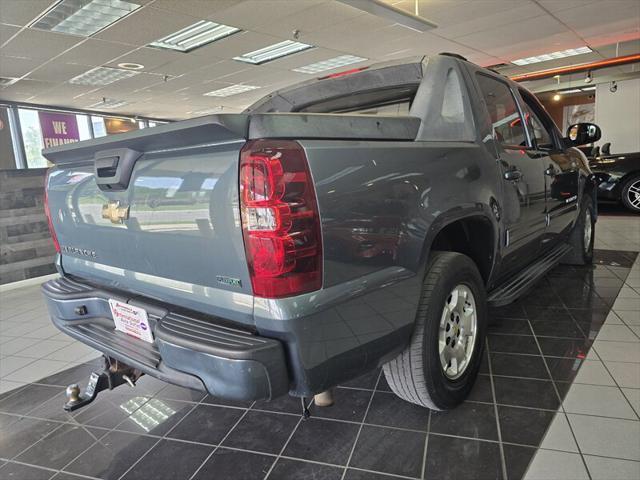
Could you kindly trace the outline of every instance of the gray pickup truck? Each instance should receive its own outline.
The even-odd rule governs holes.
[[[92,376],[87,392],[70,391],[69,409],[90,401],[98,390],[135,380],[143,374],[228,399],[272,399],[287,393],[305,399],[381,366],[392,390],[404,400],[434,409],[450,409],[464,400],[479,371],[490,307],[511,303],[560,261],[576,264],[591,263],[596,212],[594,183],[584,155],[575,146],[597,140],[601,132],[594,124],[575,124],[564,138],[534,96],[519,85],[450,53],[335,74],[274,92],[240,114],[219,114],[52,148],[43,153],[53,164],[47,176],[46,209],[58,252],[57,265],[61,277],[42,286],[54,324],[63,332],[105,353],[105,372]]]

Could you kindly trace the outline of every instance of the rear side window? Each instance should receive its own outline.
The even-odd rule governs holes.
[[[477,72],[476,77],[487,108],[492,126],[494,139],[503,146],[527,146],[526,136],[523,123],[513,95],[507,84],[483,74]]]
[[[404,85],[395,87],[365,91],[339,96],[304,106],[296,111],[311,113],[333,113],[383,115],[408,115],[410,107],[417,89],[417,85]]]

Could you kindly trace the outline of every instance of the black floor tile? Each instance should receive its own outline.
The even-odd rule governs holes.
[[[135,388],[132,392],[137,395],[144,396],[155,396],[162,390],[166,388],[168,384],[165,382],[149,375],[144,375],[136,381]]]
[[[560,358],[548,357],[546,360],[553,380],[560,381],[573,381],[577,374],[581,366],[584,362],[584,359],[576,358],[571,359],[567,358]]]
[[[426,434],[416,432],[364,425],[362,429],[352,457],[350,465],[354,467],[405,476],[420,477]]]
[[[517,318],[499,318],[494,322],[490,323],[488,329],[488,333],[525,335],[532,335],[528,320]]]
[[[218,448],[215,452],[206,462],[194,476],[193,480],[262,480],[265,476],[274,462],[276,457],[222,448]]]
[[[493,402],[493,396],[491,386],[491,381],[489,375],[478,375],[474,385],[469,395],[468,400],[480,402]]]
[[[73,417],[76,422],[86,425],[105,428],[113,428],[125,420],[132,415],[150,399],[147,397],[124,395],[115,390],[101,392],[93,403],[79,410]]]
[[[543,353],[543,355],[570,358],[578,358],[585,357],[593,342],[592,340],[582,338],[578,339],[568,339],[544,337],[537,338]]]
[[[53,471],[25,465],[13,463],[8,463],[1,467],[0,468],[0,480],[47,480],[56,473]]]
[[[77,383],[82,388],[86,387],[89,377],[93,371],[100,371],[101,369],[92,364],[81,364],[51,375],[39,380],[38,383],[43,384],[66,387],[71,384]]]
[[[572,319],[559,321],[552,318],[547,319],[543,317],[531,322],[531,325],[535,335],[539,337],[544,336],[551,337],[574,338],[580,339],[585,338],[585,335],[577,323]]]
[[[86,480],[87,477],[84,477],[65,472],[59,472],[50,479],[53,480]]]
[[[189,479],[215,448],[213,447],[169,440],[165,439],[161,441],[154,447],[124,476],[122,480],[164,480]]]
[[[202,401],[202,403],[209,404],[217,405],[234,407],[243,408],[250,408],[254,401],[240,401],[224,399],[219,397],[208,394]]]
[[[493,443],[434,435],[429,435],[425,473],[425,478],[442,478],[444,471],[448,478],[459,480],[468,480],[503,479],[499,444]]]
[[[14,413],[19,414],[25,414],[51,398],[65,389],[61,387],[30,384],[15,394],[9,396],[0,401],[0,412]]]
[[[280,458],[269,476],[269,480],[306,480],[310,479],[317,480],[340,480],[343,473],[343,469],[326,465],[317,464],[295,460]]]
[[[156,396],[163,399],[176,400],[192,402],[199,402],[206,397],[206,393],[205,392],[189,389],[182,387],[169,384],[159,392]]]
[[[202,404],[197,406],[172,430],[166,436],[172,438],[216,445],[221,441],[239,419],[245,411],[243,410]]]
[[[86,427],[65,424],[16,457],[18,461],[49,468],[60,469],[89,447],[107,432],[90,429]]]
[[[122,422],[117,425],[117,429],[139,434],[146,434],[160,436],[164,435],[179,422],[188,413],[193,409],[194,405],[189,403],[156,398],[152,398],[138,409],[126,417]]]
[[[491,352],[502,353],[538,354],[540,354],[534,337],[521,335],[504,335],[488,334],[489,350],[490,348]]]
[[[631,251],[609,250],[594,249],[594,263],[619,267],[631,268],[639,252]]]
[[[342,465],[346,464],[360,425],[329,420],[313,418],[301,422],[289,442],[283,454],[286,456],[327,463]]]
[[[62,391],[29,412],[29,416],[36,417],[48,420],[54,420],[64,422],[74,422],[74,416],[82,413],[83,409],[77,410],[74,412],[66,412],[63,407],[67,400],[65,391]]]
[[[554,416],[554,412],[550,411],[529,409],[525,408],[498,406],[502,439],[505,442],[523,444],[538,447],[544,436]]]
[[[482,404],[466,402],[451,411],[443,412],[432,412],[430,427],[430,432],[450,435],[492,440],[498,440],[497,427],[496,423],[494,405]]]
[[[302,415],[302,408],[301,399],[287,395],[282,396],[269,401],[264,400],[256,401],[252,407],[252,409],[264,410],[285,413],[289,413],[298,415]]]
[[[223,445],[226,446],[267,453],[278,454],[288,439],[300,419],[294,416],[277,413],[272,413],[256,411],[249,411],[242,419],[224,441]]]
[[[390,392],[392,391],[386,379],[384,372],[380,375],[380,377],[376,387],[376,391],[385,391]]]
[[[116,480],[123,474],[157,442],[156,438],[127,433],[117,432],[110,432],[95,443],[69,465],[65,467],[65,471],[108,480]]]
[[[512,445],[503,445],[503,451],[504,451],[508,480],[521,480],[524,476],[530,462],[537,450],[536,448],[524,447]]]
[[[521,301],[500,307],[489,308],[489,323],[492,324],[495,319],[503,318],[507,318],[512,319],[512,318],[527,319],[526,314]]]
[[[331,418],[349,421],[354,421],[359,422],[363,420],[366,409],[372,394],[370,391],[342,388],[333,389],[334,404],[328,407],[318,407],[314,404],[310,409],[312,416],[323,418]]]
[[[54,430],[60,427],[58,423],[19,417],[8,417],[4,416],[2,422],[6,422],[6,427],[0,430],[0,457],[10,459],[43,438]]]
[[[521,379],[501,377],[494,377],[494,382],[496,394],[496,402],[502,404],[535,408],[549,409],[556,410],[560,403],[552,382],[539,380],[527,379]]]
[[[367,423],[385,426],[418,430],[426,432],[428,424],[429,414],[429,410],[421,406],[413,404],[401,399],[393,393],[381,392],[376,392],[369,408],[365,421]]]
[[[342,386],[355,388],[370,389],[368,390],[374,389],[377,381],[380,374],[380,369],[378,368],[359,377],[348,382],[343,383]]]
[[[344,480],[393,480],[399,478],[397,477],[380,473],[375,473],[368,471],[360,470],[349,468],[345,475]]]
[[[544,379],[550,379],[542,357],[542,356],[493,353],[492,351],[491,355],[492,375],[522,377]]]
[[[542,321],[561,322],[570,322],[573,320],[567,309],[560,307],[550,307],[537,305],[528,307],[527,310],[528,318],[530,322]]]

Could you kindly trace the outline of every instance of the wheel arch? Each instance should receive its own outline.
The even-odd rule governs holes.
[[[496,218],[487,206],[478,205],[467,209],[454,209],[439,215],[431,225],[427,233],[424,244],[421,263],[426,266],[430,252],[436,250],[458,252],[466,255],[474,261],[486,285],[490,285],[498,253],[498,244],[499,232]]]

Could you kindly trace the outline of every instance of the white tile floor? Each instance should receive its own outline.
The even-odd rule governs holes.
[[[531,464],[525,478],[529,480],[572,479],[640,480],[640,261],[637,260],[620,293],[583,366],[552,423],[539,450]],[[38,286],[33,286],[0,293],[0,393],[96,357],[98,353],[60,333],[50,324]],[[596,249],[640,250],[640,218],[624,217],[600,217],[596,232]]]
[[[580,479],[605,480],[640,480],[640,256],[636,261],[604,325],[601,329],[583,366],[566,396],[560,411],[554,419],[524,478],[528,480],[567,480]],[[640,218],[626,217],[600,217],[596,230],[596,249],[640,250]]]
[[[61,333],[51,324],[38,286],[31,286],[0,293],[0,393],[13,389],[51,374],[81,363],[98,356],[98,352],[80,343]]]

